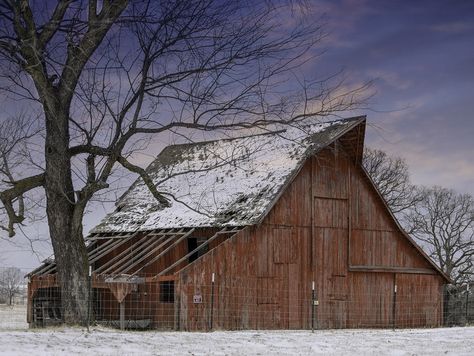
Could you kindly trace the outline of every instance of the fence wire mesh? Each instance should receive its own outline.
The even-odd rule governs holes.
[[[244,286],[238,278],[212,283],[202,284],[172,280],[153,280],[146,277],[130,282],[106,280],[102,283],[87,283],[90,285],[87,317],[89,325],[102,325],[122,329],[186,330],[193,331],[259,329],[317,329],[340,328],[394,328],[435,327],[445,325],[465,325],[474,323],[474,298],[471,292],[462,289],[439,292],[399,290],[395,293],[391,290],[374,291],[369,288],[363,293],[349,289],[346,293],[328,294],[316,286],[314,293],[311,283],[296,289],[283,289],[255,278],[254,287]],[[0,329],[16,329],[30,327],[46,327],[63,323],[64,313],[60,290],[57,284],[47,280],[36,280],[34,287],[30,284],[30,298],[25,305],[0,306]]]

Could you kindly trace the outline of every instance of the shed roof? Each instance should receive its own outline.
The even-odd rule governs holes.
[[[310,124],[246,137],[168,146],[160,154],[148,167],[147,171],[156,185],[158,190],[170,199],[170,207],[164,207],[157,202],[141,178],[137,179],[124,195],[117,202],[115,211],[107,215],[99,225],[93,229],[92,233],[145,231],[170,228],[253,225],[261,221],[284,189],[301,167],[308,156],[325,147],[365,120],[364,116],[330,122]]]

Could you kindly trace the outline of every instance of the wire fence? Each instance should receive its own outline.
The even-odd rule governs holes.
[[[446,325],[465,325],[474,323],[474,297],[471,291],[462,288],[439,292],[424,290],[382,288],[377,289],[367,286],[362,289],[349,288],[335,292],[327,286],[310,283],[306,285],[298,284],[298,288],[287,289],[255,279],[251,287],[236,278],[214,283],[200,284],[192,282],[184,283],[176,280],[122,279],[106,279],[99,283],[87,280],[89,300],[84,301],[87,311],[85,317],[89,325],[102,325],[122,329],[145,329],[194,331],[258,329],[315,329],[348,328],[393,328],[436,327]],[[30,285],[30,299],[23,305],[0,305],[0,329],[23,329],[29,327],[45,327],[62,324],[64,313],[60,290],[56,282],[47,278]]]
[[[12,305],[4,304],[0,304],[0,331],[5,330],[21,330],[26,329],[30,326],[27,322],[27,304],[16,304]]]
[[[472,288],[468,285],[465,285],[457,287],[452,286],[446,289],[443,296],[444,298],[444,303],[446,311],[445,313],[444,324],[449,326],[470,325],[474,325],[474,294]]]

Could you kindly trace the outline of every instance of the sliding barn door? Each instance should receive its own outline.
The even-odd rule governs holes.
[[[347,247],[348,239],[347,216],[347,200],[341,199],[320,198],[314,197],[314,220],[315,224],[314,231],[314,237],[317,244],[316,262],[317,290],[320,303],[318,307],[318,326],[322,328],[342,328],[346,327],[348,289],[347,272]]]
[[[337,147],[321,152],[312,162],[312,180],[313,184],[312,193],[313,199],[312,214],[313,218],[312,247],[313,272],[317,290],[317,296],[320,302],[316,312],[316,326],[322,328],[343,328],[347,326],[348,282],[347,254],[348,248],[348,234],[349,188],[348,184],[349,172],[349,164]]]

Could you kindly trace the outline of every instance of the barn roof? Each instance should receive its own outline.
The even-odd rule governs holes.
[[[117,202],[115,211],[105,217],[92,233],[128,232],[172,228],[252,225],[260,222],[301,167],[308,156],[325,147],[365,120],[364,116],[325,123],[315,123],[297,127],[287,127],[282,130],[246,137],[168,146],[160,154],[148,167],[147,171],[160,192],[170,199],[170,206],[166,207],[160,205],[150,192],[141,178],[137,179],[125,194]]]

